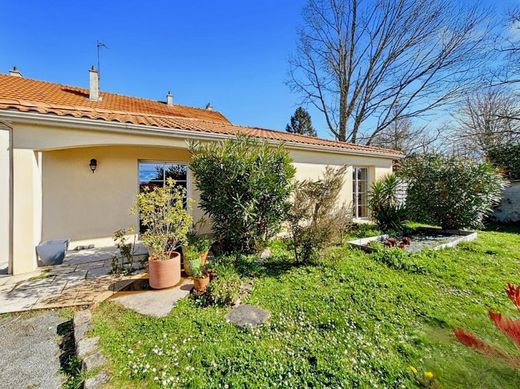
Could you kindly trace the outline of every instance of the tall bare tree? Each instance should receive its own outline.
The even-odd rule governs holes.
[[[477,91],[466,98],[454,116],[456,125],[449,134],[458,150],[476,156],[485,157],[488,150],[495,146],[520,141],[520,106],[519,97],[507,90],[493,87],[481,91]]]
[[[508,16],[505,30],[502,35],[498,38],[497,47],[497,52],[505,55],[505,63],[500,65],[497,70],[493,72],[494,79],[493,82],[494,85],[508,85],[520,83],[520,7],[511,12]]]
[[[428,151],[436,150],[436,142],[439,138],[441,133],[441,129],[431,129],[425,125],[419,127],[413,125],[410,118],[396,120],[391,123],[382,131],[373,136],[370,145],[393,149],[401,151],[408,156],[416,154],[424,153]],[[366,143],[362,139],[361,143]]]
[[[460,97],[462,91],[475,81],[476,73],[471,69],[477,69],[486,56],[487,26],[483,25],[487,16],[475,7],[458,8],[456,0],[309,0],[303,12],[304,22],[299,34],[297,53],[290,61],[290,75],[289,84],[294,91],[300,94],[304,103],[310,103],[323,113],[328,128],[338,140],[356,142],[362,137],[371,144],[376,136],[396,121],[414,118],[452,102]]]

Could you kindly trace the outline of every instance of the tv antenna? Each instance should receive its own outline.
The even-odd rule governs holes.
[[[98,40],[96,45],[97,47],[97,65],[98,70],[99,78],[101,78],[101,74],[100,59],[100,49],[108,49],[108,46],[102,42]]]

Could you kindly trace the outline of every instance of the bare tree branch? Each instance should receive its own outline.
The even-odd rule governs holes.
[[[300,31],[297,53],[290,61],[290,76],[289,84],[294,92],[300,94],[304,103],[309,103],[323,113],[329,130],[338,140],[356,142],[361,138],[368,143],[372,143],[376,136],[396,121],[414,118],[458,100],[468,88],[474,86],[478,76],[476,69],[486,60],[487,27],[484,23],[485,14],[476,8],[455,8],[455,2],[448,0],[309,0],[304,10],[304,24]]]
[[[454,115],[456,125],[450,132],[450,137],[456,147],[460,152],[478,157],[485,157],[489,149],[499,145],[520,141],[520,108],[518,97],[511,92],[502,88],[492,87],[485,90],[478,91],[468,96]]]

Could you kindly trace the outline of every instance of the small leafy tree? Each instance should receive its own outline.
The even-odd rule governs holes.
[[[190,148],[192,155],[190,167],[195,177],[196,185],[200,192],[200,206],[211,219],[213,231],[224,252],[240,251],[250,253],[257,251],[264,243],[278,232],[290,206],[289,198],[292,190],[291,181],[295,173],[290,157],[282,145],[276,146],[244,136],[238,136],[237,138],[215,143],[191,143]]]
[[[310,114],[303,108],[299,107],[291,117],[290,122],[286,127],[287,132],[305,135],[317,137],[316,131],[313,126]]]
[[[317,252],[328,244],[335,242],[340,243],[344,235],[352,224],[352,211],[350,207],[339,204],[339,195],[343,186],[346,171],[346,167],[336,169],[327,167],[321,179],[315,181],[309,180],[298,182],[295,189],[293,201],[288,217],[289,230],[291,237],[291,245],[297,262],[304,263],[310,260]]]
[[[477,162],[471,159],[454,156],[445,156],[438,154],[427,154],[405,160],[399,171],[399,176],[403,178],[407,184],[407,195],[406,206],[410,216],[415,221],[438,225],[445,229],[478,228],[482,226],[484,218],[492,211],[493,205],[499,202],[506,182],[495,170],[490,164]]]
[[[399,179],[393,174],[389,174],[372,184],[369,199],[369,205],[371,217],[377,224],[382,231],[386,232],[390,230],[398,231],[402,231],[404,227],[404,223],[406,216],[406,211],[403,203],[398,198],[398,193]]]
[[[145,230],[141,237],[143,244],[151,250],[150,257],[156,260],[169,260],[173,252],[186,242],[188,232],[192,224],[192,217],[189,212],[190,200],[186,201],[186,189],[176,185],[174,180],[169,178],[163,187],[155,187],[152,189],[145,187],[144,191],[138,194],[135,207],[131,209],[133,214],[139,213],[140,221]]]

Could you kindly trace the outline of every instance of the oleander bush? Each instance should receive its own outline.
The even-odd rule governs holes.
[[[191,143],[190,148],[192,155],[190,167],[195,177],[195,183],[200,192],[200,206],[211,219],[213,232],[224,254],[236,251],[252,253],[262,248],[270,238],[278,232],[290,206],[291,182],[295,172],[288,153],[282,145],[274,146],[242,135],[236,138],[220,142],[204,143]]]
[[[505,179],[489,163],[481,163],[468,158],[435,154],[428,154],[410,158],[404,161],[398,174],[407,184],[407,192],[406,207],[413,220],[424,223],[438,225],[445,229],[480,228],[486,216],[491,213],[493,206],[500,201],[502,193],[506,183]]]

